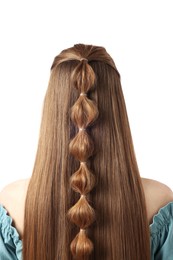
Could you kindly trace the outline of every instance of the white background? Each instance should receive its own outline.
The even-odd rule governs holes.
[[[78,0],[44,1],[6,0],[0,2],[0,188],[12,181],[29,177],[32,172],[36,150],[43,100],[49,77],[50,67],[54,58],[62,49],[72,46],[76,43],[84,43],[104,46],[114,59],[122,79],[122,85],[126,102],[135,149],[141,176],[158,180],[173,188],[173,162],[172,158],[173,148],[173,75],[172,71],[173,65],[173,9],[171,0],[157,1],[148,0],[142,1],[138,0],[100,1],[92,0],[84,1]]]

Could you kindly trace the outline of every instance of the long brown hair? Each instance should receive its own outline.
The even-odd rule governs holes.
[[[77,44],[73,47],[62,51],[54,60],[51,70],[50,79],[44,102],[43,112],[38,146],[33,173],[31,177],[26,198],[23,243],[23,260],[65,260],[78,259],[83,260],[87,259],[100,260],[150,260],[149,224],[147,218],[145,199],[135,155],[125,103],[121,86],[120,76],[111,57],[104,48],[90,45]]]

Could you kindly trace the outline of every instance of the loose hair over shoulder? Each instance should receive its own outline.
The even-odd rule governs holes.
[[[78,44],[73,47],[65,50],[56,56],[52,65],[50,79],[44,102],[38,147],[33,171],[28,188],[25,206],[25,211],[23,245],[23,260],[125,260],[150,260],[150,243],[149,230],[144,193],[135,156],[130,128],[120,80],[120,75],[112,59],[103,47],[82,44]]]

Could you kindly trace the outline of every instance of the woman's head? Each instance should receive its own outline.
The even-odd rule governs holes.
[[[104,48],[90,45],[79,44],[65,50],[56,56],[52,65],[50,79],[44,103],[38,150],[26,200],[24,240],[24,259],[60,259],[64,260],[75,259],[123,259],[149,259],[149,239],[147,223],[145,201],[135,156],[123,94],[120,81],[120,76],[111,57]],[[143,250],[143,257],[141,257],[141,250]],[[41,246],[45,249],[40,251]],[[44,231],[45,222],[47,226]],[[31,257],[27,258],[28,253]]]
[[[51,70],[55,67],[59,65],[61,63],[68,61],[80,61],[84,60],[88,62],[99,61],[103,62],[109,65],[114,69],[116,70],[116,68],[113,60],[110,55],[106,52],[105,48],[91,45],[77,44],[73,46],[74,47],[63,50],[58,56],[56,56],[52,65]]]

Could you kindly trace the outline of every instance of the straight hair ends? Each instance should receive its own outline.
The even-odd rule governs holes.
[[[135,156],[125,103],[120,81],[120,76],[111,57],[104,48],[90,45],[79,44],[61,52],[54,60],[51,69],[50,79],[44,102],[38,147],[35,162],[26,197],[23,242],[23,260],[149,260],[150,256],[150,239],[145,200],[143,189]]]

